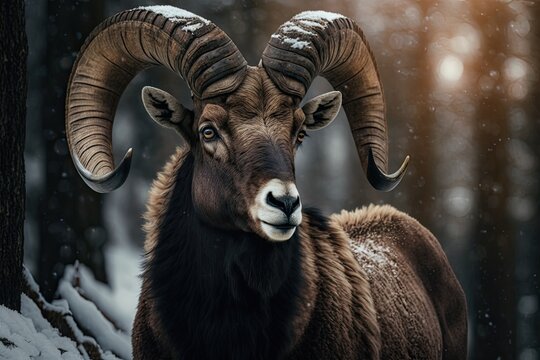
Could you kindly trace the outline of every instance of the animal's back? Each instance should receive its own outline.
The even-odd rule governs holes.
[[[381,332],[381,359],[461,359],[466,357],[466,307],[463,292],[438,242],[430,232],[412,218],[390,206],[372,206],[350,212],[343,211],[341,214],[332,216],[332,221],[344,229],[349,236],[351,249],[368,278]]]

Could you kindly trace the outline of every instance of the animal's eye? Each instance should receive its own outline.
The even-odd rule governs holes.
[[[212,141],[216,139],[217,137],[217,131],[211,126],[204,126],[200,131],[204,140],[207,141]]]
[[[306,131],[304,130],[302,130],[298,133],[297,138],[297,142],[298,144],[302,143],[305,138],[307,135]]]

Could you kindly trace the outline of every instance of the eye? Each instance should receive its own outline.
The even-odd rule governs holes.
[[[217,131],[211,126],[204,126],[200,131],[200,132],[202,136],[205,141],[212,141],[216,139],[217,139]]]
[[[302,130],[298,133],[297,138],[297,142],[298,144],[302,143],[304,139],[308,136],[305,130]]]

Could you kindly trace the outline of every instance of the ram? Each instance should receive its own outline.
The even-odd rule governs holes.
[[[326,218],[314,210],[303,209],[295,183],[294,156],[307,131],[320,129],[332,121],[343,104],[364,170],[370,183],[379,190],[392,190],[404,175],[408,158],[396,173],[387,175],[388,144],[382,87],[373,57],[358,24],[342,15],[320,11],[300,13],[282,25],[270,39],[258,66],[249,66],[228,36],[211,22],[189,12],[169,6],[153,6],[124,11],[106,20],[89,36],[78,57],[69,82],[66,115],[66,132],[73,161],[85,182],[96,191],[107,192],[121,186],[129,173],[131,148],[116,168],[112,157],[112,129],[115,110],[123,90],[137,73],[151,66],[164,66],[184,78],[192,92],[193,110],[188,110],[166,91],[148,87],[142,89],[143,102],[150,116],[159,123],[176,130],[185,140],[155,180],[148,201],[143,282],[133,333],[133,351],[135,359],[454,359],[466,357],[466,311],[464,295],[437,240],[415,220],[389,206],[372,206]],[[299,106],[314,77],[325,76],[337,91],[321,95]]]

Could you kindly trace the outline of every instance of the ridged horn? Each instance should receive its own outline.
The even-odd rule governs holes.
[[[407,157],[398,171],[388,175],[388,141],[385,108],[382,86],[374,58],[361,29],[354,21],[339,14],[320,11],[309,11],[300,13],[279,27],[272,36],[262,56],[262,65],[270,77],[281,90],[291,95],[303,98],[314,78],[319,75],[325,77],[335,89],[340,91],[343,96],[342,104],[346,112],[360,159],[368,180],[374,188],[384,191],[392,190],[402,179],[409,161]]]
[[[196,99],[206,99],[234,91],[244,79],[247,63],[231,39],[213,23],[187,11],[170,6],[151,6],[124,11],[104,21],[89,35],[76,60],[69,80],[66,104],[66,134],[70,152],[79,173],[86,183],[97,192],[110,192],[123,184],[129,172],[132,151],[129,149],[120,165],[115,169],[112,151],[112,131],[114,116],[119,99],[128,83],[141,71],[152,66],[164,66],[182,77],[187,83]]]

